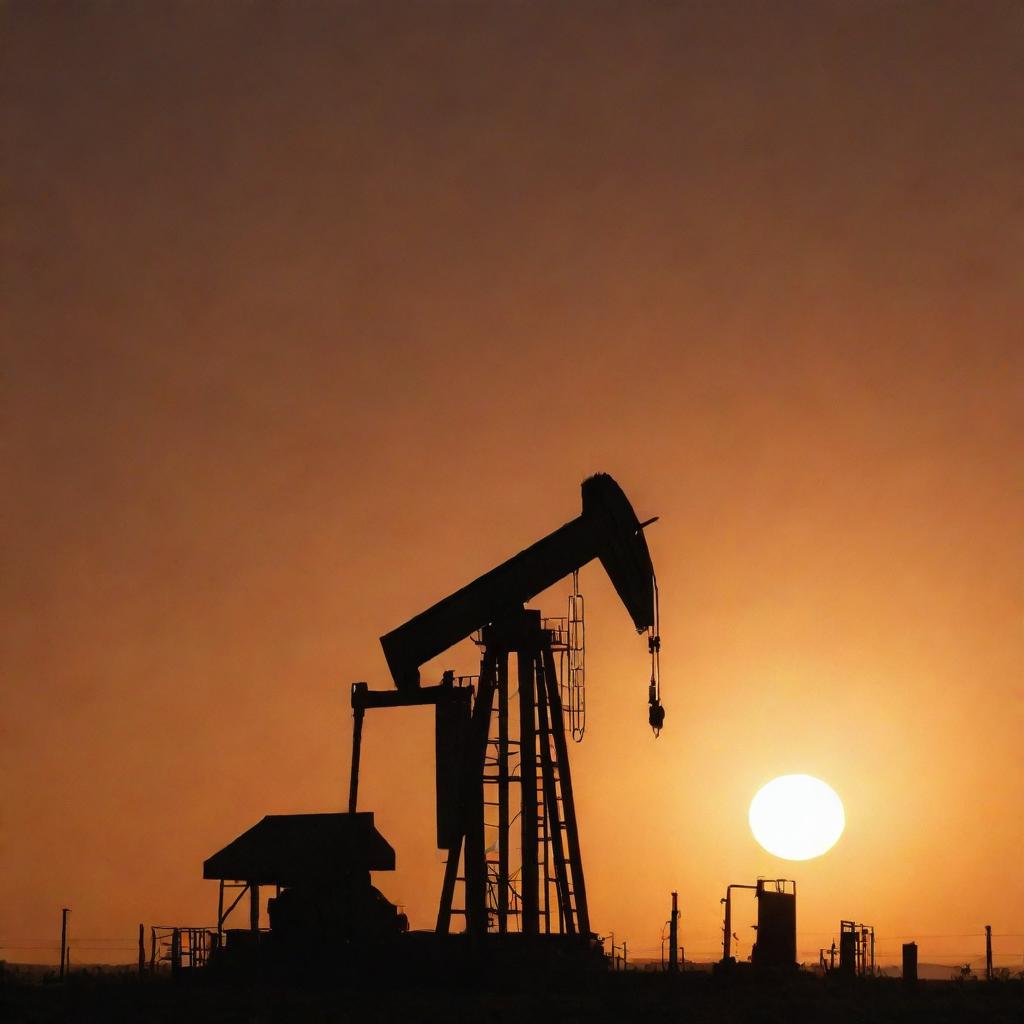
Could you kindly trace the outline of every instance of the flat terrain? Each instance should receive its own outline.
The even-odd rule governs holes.
[[[209,1022],[392,1022],[444,1022],[492,1024],[557,1020],[563,1024],[609,1021],[754,1022],[761,1024],[795,1024],[802,1021],[843,1022],[985,1022],[991,1024],[1020,1024],[1024,1019],[1024,985],[1019,981],[986,983],[927,982],[908,992],[898,980],[881,979],[844,985],[806,975],[767,985],[750,979],[726,980],[698,974],[675,977],[638,973],[603,975],[575,988],[493,991],[402,988],[398,976],[380,990],[222,983],[208,977],[174,982],[168,977],[138,979],[130,975],[75,974],[64,984],[8,975],[0,987],[0,1019],[7,1023],[147,1021],[198,1024]]]

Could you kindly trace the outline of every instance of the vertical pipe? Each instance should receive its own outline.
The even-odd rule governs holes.
[[[348,814],[356,814],[361,746],[361,738],[365,709],[360,706],[353,708],[353,736],[351,756]],[[353,688],[353,699],[359,687],[366,691],[367,683],[356,683]]]
[[[150,964],[149,962],[150,971],[155,973],[156,965],[156,950],[157,946],[156,937],[156,928],[151,926]]]
[[[723,952],[723,962],[728,963],[731,953],[731,887],[727,887],[726,897],[723,901],[725,905],[724,919]]]
[[[671,895],[670,941],[669,964],[669,971],[673,973],[678,972],[678,955],[677,951],[678,937],[678,919],[679,915],[678,906],[678,893],[674,890]]]
[[[145,949],[144,926],[141,922],[138,929],[138,972],[141,978],[145,972]]]
[[[991,925],[985,925],[986,943],[986,980],[991,981],[993,977],[992,931]]]
[[[509,728],[509,694],[507,658],[500,658],[497,667],[498,713],[498,884],[497,902],[499,934],[508,931],[509,892]]]
[[[224,915],[224,881],[222,878],[219,882],[218,909],[217,924],[218,946],[222,939]]]
[[[535,669],[533,651],[517,650],[517,663],[519,687],[521,805],[520,817],[522,863],[521,870],[522,904],[521,930],[525,935],[538,934],[538,860],[537,779],[536,774],[537,760],[535,724]]]
[[[63,979],[65,977],[67,962],[67,924],[69,908],[62,908],[61,935],[61,943],[60,960],[59,977]]]

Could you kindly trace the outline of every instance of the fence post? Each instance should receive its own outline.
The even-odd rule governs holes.
[[[672,899],[670,925],[670,940],[669,971],[675,973],[678,969],[678,920],[679,916],[678,905],[678,893],[674,890],[671,895]]]
[[[67,927],[69,908],[62,908],[61,938],[61,946],[59,976],[62,980],[65,976],[68,962],[67,931]]]

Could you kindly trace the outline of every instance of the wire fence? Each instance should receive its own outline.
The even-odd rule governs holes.
[[[878,966],[898,966],[902,960],[902,942],[917,942],[920,961],[931,966],[960,970],[965,966],[984,966],[987,959],[985,951],[985,932],[966,933],[910,933],[886,934],[876,940],[875,956]],[[1003,949],[994,948],[992,954],[993,967],[1013,970],[1024,967],[1024,933],[992,932],[992,940],[1018,940],[1005,944]],[[720,960],[722,955],[722,941],[720,936],[695,936],[686,944],[685,933],[681,930],[680,941],[687,962],[707,964]],[[799,936],[803,943],[821,939],[817,945],[804,945],[797,949],[798,960],[805,964],[817,964],[822,948],[827,952],[834,939],[838,943],[838,932],[801,932]],[[664,941],[658,945],[629,945],[630,959],[637,961],[667,960],[668,948]],[[973,948],[949,949],[944,943],[950,940],[974,940],[979,944]],[[743,942],[739,949],[734,938],[733,949],[741,960],[750,953],[752,941]]]
[[[875,956],[879,963],[899,964],[902,954],[902,942],[917,942],[920,960],[939,967],[961,968],[965,965],[983,965],[986,961],[984,932],[967,933],[885,934],[876,941]],[[124,954],[123,962],[134,961],[138,951],[138,938],[81,936],[71,935],[68,940],[80,964],[101,955]],[[54,961],[59,960],[60,942],[35,937],[16,940],[0,939],[0,959],[10,959],[12,955],[27,953],[52,953]],[[685,935],[681,933],[681,943],[687,962],[709,963],[720,959],[723,951],[720,937],[699,936],[690,944],[685,943]],[[992,932],[992,940],[1017,940],[1011,949],[994,948],[992,953],[993,965],[1000,967],[1024,967],[1024,933]],[[821,939],[821,943],[798,948],[798,960],[817,963],[821,949],[828,950],[838,933],[830,932],[800,932],[803,941]],[[629,946],[629,960],[646,961],[667,958],[667,945],[663,942],[659,944]],[[975,940],[979,945],[952,951],[942,945],[946,940]],[[743,943],[748,954],[750,943]]]

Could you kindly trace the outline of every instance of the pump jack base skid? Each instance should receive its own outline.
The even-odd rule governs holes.
[[[286,944],[276,941],[271,933],[262,933],[261,942],[222,948],[211,957],[208,968],[212,975],[248,982],[258,979],[269,982],[336,985],[366,990],[387,985],[388,989],[441,987],[451,989],[484,988],[547,990],[607,971],[608,963],[599,940],[560,935],[489,934],[481,939],[462,933],[443,935],[428,931],[413,931],[385,940],[357,943]]]

